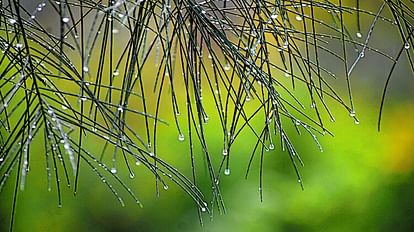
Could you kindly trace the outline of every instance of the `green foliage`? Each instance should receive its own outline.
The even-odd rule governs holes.
[[[168,189],[168,183],[174,183],[189,195],[197,206],[201,221],[203,212],[212,215],[214,207],[220,212],[226,211],[220,190],[220,175],[229,175],[234,142],[244,133],[250,133],[255,142],[248,164],[247,177],[253,160],[258,159],[259,164],[260,193],[262,193],[264,151],[278,149],[286,153],[303,188],[298,167],[304,164],[293,143],[292,132],[309,134],[319,147],[318,135],[332,134],[326,126],[327,121],[336,121],[330,106],[341,106],[359,124],[351,88],[353,73],[368,53],[389,60],[390,67],[384,68],[386,80],[380,104],[380,120],[388,86],[399,61],[406,58],[412,70],[414,8],[413,2],[400,0],[352,1],[239,1],[235,0],[213,1],[188,0],[184,1],[127,0],[109,1],[38,1],[34,6],[32,1],[4,0],[0,6],[0,48],[3,52],[0,58],[0,130],[0,192],[6,184],[14,185],[10,230],[12,230],[19,189],[24,189],[32,162],[42,160],[46,168],[48,190],[56,189],[60,206],[63,184],[77,192],[82,167],[90,168],[123,205],[124,201],[118,190],[123,189],[140,205],[139,199],[118,174],[119,165],[127,168],[130,178],[135,178],[134,165],[143,165],[153,176],[158,196],[160,188]],[[180,156],[171,157],[159,152],[163,126],[174,124],[179,142],[185,142],[189,169],[187,174],[173,162]],[[378,23],[390,26],[398,39],[389,42],[399,48],[395,51],[374,42]],[[214,120],[222,135],[222,155],[211,152],[213,144],[206,139],[206,124]],[[198,187],[203,178],[198,175],[200,169],[206,169],[211,192],[207,193]],[[90,144],[104,144],[97,148]]]

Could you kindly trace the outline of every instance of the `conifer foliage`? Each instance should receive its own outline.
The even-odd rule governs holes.
[[[256,141],[249,164],[258,159],[262,174],[263,153],[267,150],[279,149],[290,159],[299,182],[303,183],[298,168],[303,163],[288,133],[298,132],[310,135],[318,145],[317,137],[330,133],[326,126],[327,122],[336,120],[329,108],[340,106],[358,123],[352,88],[353,72],[367,53],[389,60],[389,67],[384,67],[386,81],[379,104],[382,111],[388,85],[400,60],[405,58],[413,71],[414,2],[407,0],[377,0],[371,1],[349,0],[160,0],[1,0],[0,8],[0,195],[6,184],[14,186],[11,217],[13,222],[19,192],[25,188],[26,178],[30,173],[32,160],[43,160],[49,189],[56,191],[60,206],[63,187],[69,186],[76,193],[82,172],[79,167],[88,166],[123,205],[123,197],[111,183],[116,182],[140,205],[139,200],[118,174],[118,166],[124,166],[133,179],[135,165],[140,164],[153,174],[157,188],[168,188],[168,183],[173,183],[181,187],[194,201],[200,213],[211,213],[213,209],[225,210],[220,191],[219,181],[221,173],[229,176],[233,145],[243,131],[250,131]],[[192,173],[182,173],[173,163],[165,161],[156,149],[163,141],[157,140],[159,127],[166,125],[176,128],[178,140],[188,143],[187,155]],[[398,40],[396,52],[385,51],[371,44],[379,24],[392,26]],[[206,138],[205,127],[209,120],[217,120],[222,132],[222,154],[213,153]],[[199,168],[207,168],[211,186],[211,199],[207,199],[196,183]],[[91,150],[90,141],[102,144],[102,151]],[[214,105],[215,111],[208,110],[207,104]],[[194,145],[200,146],[200,152],[194,152]],[[332,68],[332,59],[340,65]],[[203,167],[197,164],[196,160],[203,160]]]

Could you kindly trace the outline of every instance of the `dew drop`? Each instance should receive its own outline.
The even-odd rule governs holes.
[[[14,24],[17,22],[15,19],[9,19],[9,21],[8,19],[9,23],[13,25]]]
[[[222,154],[224,155],[222,156],[227,156],[228,154],[228,153],[227,149],[223,149]]]
[[[224,174],[227,176],[231,175],[230,174],[230,170],[231,169],[227,168],[224,170]]]
[[[230,69],[230,65],[227,61],[224,67],[223,67],[225,71],[231,70]]]
[[[273,14],[270,16],[271,19],[275,19],[279,16],[277,14]]]
[[[207,208],[203,207],[201,209],[202,212],[205,212],[207,210],[205,209]]]
[[[350,111],[349,116],[351,117],[355,117],[356,114],[355,111],[351,110],[353,111]]]
[[[63,17],[65,18],[62,18],[62,22],[67,23],[71,20],[67,17]]]
[[[178,137],[178,140],[181,142],[185,140],[185,138],[183,134],[181,132]]]
[[[362,36],[361,32],[357,32],[356,35],[358,38],[362,38]]]
[[[64,110],[68,109],[68,107],[64,105],[61,105],[61,108]]]
[[[164,190],[168,190],[169,186],[168,185],[164,185],[163,188]]]
[[[111,172],[112,174],[116,174],[117,172],[117,170],[114,166],[112,169],[111,167]]]
[[[89,72],[89,68],[87,66],[83,66],[83,71],[85,72]]]
[[[360,124],[360,121],[356,119],[354,122],[357,126],[358,125]]]
[[[140,161],[136,161],[135,164],[137,166],[141,165],[141,162]]]
[[[274,150],[274,145],[275,144],[271,143],[270,142],[269,147],[270,150]]]
[[[410,45],[407,41],[404,46],[404,48],[408,50],[410,47]]]
[[[119,106],[117,109],[118,111],[122,113],[124,111],[122,106]]]
[[[296,15],[295,19],[298,21],[302,21],[302,17],[300,15]]]
[[[135,174],[131,172],[129,176],[131,179],[135,178]]]
[[[113,76],[116,76],[114,77],[119,76],[119,70],[118,69],[113,72]]]

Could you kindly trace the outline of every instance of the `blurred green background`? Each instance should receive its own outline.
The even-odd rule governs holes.
[[[200,226],[195,205],[184,192],[171,184],[167,191],[162,190],[159,199],[155,195],[153,177],[137,174],[135,179],[129,179],[126,170],[119,170],[120,174],[143,201],[144,208],[140,208],[122,192],[126,199],[126,207],[121,206],[102,182],[86,167],[81,169],[80,190],[75,197],[70,190],[64,192],[62,208],[58,208],[56,193],[47,191],[46,174],[43,168],[45,161],[33,159],[32,170],[28,177],[25,190],[20,192],[17,206],[16,231],[256,231],[412,231],[414,225],[413,216],[414,177],[413,172],[414,158],[413,154],[414,134],[414,124],[412,120],[414,105],[409,101],[404,101],[398,96],[391,96],[387,104],[383,122],[383,128],[380,133],[375,129],[378,110],[378,97],[369,91],[357,91],[358,106],[361,124],[354,125],[353,120],[341,109],[335,110],[337,119],[330,127],[335,136],[320,138],[325,152],[319,152],[314,143],[306,136],[295,137],[294,142],[305,162],[305,167],[300,169],[306,186],[303,192],[299,186],[287,155],[276,149],[265,154],[264,188],[264,201],[260,202],[258,191],[258,170],[257,161],[249,180],[243,179],[252,146],[249,143],[249,136],[240,139],[233,148],[232,169],[231,176],[222,176],[221,185],[228,213],[221,215],[215,211],[212,220],[204,215],[204,227]],[[178,142],[175,129],[170,125],[160,136],[163,143],[160,147],[168,147],[168,156],[173,157],[178,165],[189,165],[185,144]],[[1,232],[8,227],[8,217],[10,210],[11,194],[1,194]],[[207,125],[209,140],[218,143],[211,146],[212,151],[220,154],[221,150],[219,135],[212,122]],[[33,156],[43,157],[42,151],[38,149]],[[13,186],[9,183],[6,187],[6,192],[10,193]]]

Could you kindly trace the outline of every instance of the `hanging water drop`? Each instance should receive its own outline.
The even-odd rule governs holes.
[[[119,76],[119,71],[117,68],[113,73],[113,75],[114,77]]]
[[[132,171],[129,176],[131,179],[135,178],[135,175]]]
[[[87,66],[83,66],[83,71],[85,72],[89,72],[89,68]]]
[[[300,15],[296,15],[295,19],[298,21],[302,21],[302,17]]]
[[[404,46],[404,48],[408,50],[410,47],[410,46],[409,42],[406,42]]]
[[[356,35],[358,38],[362,38],[362,36],[361,32],[357,32]]]
[[[14,24],[17,22],[15,19],[9,19],[9,21],[8,19],[9,23],[13,25]]]
[[[230,66],[229,62],[226,62],[225,66],[224,67],[225,72],[226,71],[230,70]]]
[[[224,155],[222,156],[227,156],[228,154],[228,153],[227,149],[223,149],[222,154]]]
[[[356,113],[354,110],[351,110],[349,113],[350,118],[351,117],[355,117]]]
[[[224,174],[227,176],[231,175],[230,174],[230,170],[231,169],[227,168],[224,170]]]
[[[181,132],[178,137],[178,140],[181,142],[185,140],[185,138],[183,134]]]
[[[275,19],[279,16],[277,14],[273,14],[270,16],[271,19]]]
[[[274,145],[275,144],[271,143],[269,145],[269,150],[274,150]]]
[[[63,17],[62,20],[62,22],[67,23],[71,20],[67,17]]]
[[[168,190],[169,186],[168,185],[164,185],[163,188],[164,190]]]
[[[114,166],[112,169],[111,167],[111,172],[112,174],[116,174],[117,172],[117,170]]]

